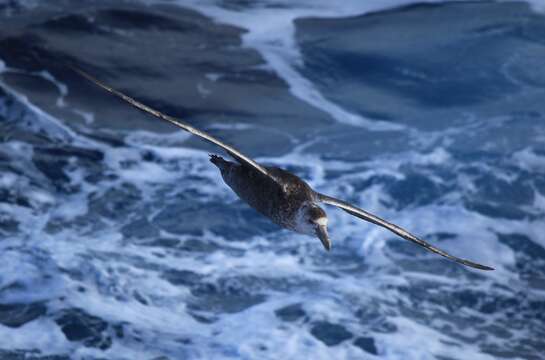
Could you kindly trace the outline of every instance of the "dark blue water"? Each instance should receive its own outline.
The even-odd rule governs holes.
[[[545,23],[540,2],[464,2],[422,4],[400,1],[345,2],[335,5],[325,1],[196,2],[57,2],[13,1],[0,4],[0,359],[542,359],[545,330]],[[453,254],[496,267],[494,272],[481,272],[456,265],[336,209],[327,207],[333,248],[326,254],[318,240],[281,230],[237,199],[208,160],[208,152],[221,153],[218,149],[128,107],[62,66],[63,61],[75,63],[108,83],[157,108],[229,142],[261,162],[286,168],[307,180],[316,190],[350,201],[405,228]]]

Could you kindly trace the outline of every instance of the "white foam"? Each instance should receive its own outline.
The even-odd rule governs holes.
[[[208,129],[221,130],[247,130],[255,128],[256,127],[252,124],[242,123],[214,123],[209,126],[208,125]]]
[[[49,81],[54,84],[57,88],[59,92],[59,97],[57,98],[56,105],[61,108],[66,106],[64,99],[68,94],[68,89],[66,85],[56,79],[52,74],[47,71],[42,71],[38,72],[35,74]]]
[[[69,92],[68,87],[57,79],[49,72],[44,70],[35,72],[28,72],[14,68],[8,68],[0,58],[0,73],[7,72],[19,74],[26,74],[40,77],[50,82],[58,89],[59,95],[56,101],[56,105],[60,108],[65,108],[66,106],[65,99]],[[0,85],[10,94],[25,105],[31,110],[40,118],[46,117],[43,120],[48,120],[50,124],[54,124],[63,128],[65,132],[69,127],[64,126],[61,121],[50,116],[36,107],[30,102],[28,101],[27,97],[6,86],[0,81]],[[90,113],[74,108],[71,111],[83,117],[84,120],[88,125],[94,121],[94,115]],[[76,134],[72,132],[72,135],[76,137]],[[85,139],[79,138],[80,141]]]
[[[197,88],[198,92],[203,98],[207,98],[212,92],[211,90],[205,87],[205,85],[200,82],[198,83],[197,84]]]
[[[3,350],[40,349],[40,355],[61,355],[70,351],[71,347],[70,343],[52,319],[45,318],[41,318],[28,323],[18,328],[10,328],[0,324],[0,336]]]
[[[36,106],[29,101],[26,95],[21,94],[13,89],[6,86],[0,80],[0,85],[9,95],[13,97],[28,111],[35,116],[28,123],[29,128],[33,128],[37,131],[42,131],[46,133],[51,137],[62,141],[69,142],[79,136],[71,129],[60,121]]]
[[[533,10],[539,13],[545,13],[545,1],[543,0],[522,0],[520,1],[528,2]],[[509,1],[507,0],[502,0],[505,1]]]
[[[213,73],[209,73],[205,74],[205,76],[209,81],[214,82],[215,82],[221,79],[221,78],[225,76],[223,74]]]
[[[13,186],[17,180],[19,178],[15,175],[10,173],[0,173],[0,187],[3,187],[8,188]]]
[[[7,243],[2,250],[0,257],[3,267],[3,271],[0,277],[0,284],[4,290],[0,297],[1,303],[29,303],[46,300],[52,297],[58,296],[63,291],[64,287],[61,277],[53,262],[49,257],[47,251],[40,251],[31,246],[24,246],[19,239],[12,241],[6,240]],[[24,213],[18,210],[19,216],[28,218],[31,217],[29,213]],[[39,228],[41,223],[33,224]]]
[[[512,156],[515,161],[520,168],[530,171],[534,172],[545,173],[545,156],[538,155],[530,148],[526,148],[519,151],[515,152]]]
[[[160,148],[168,149],[172,149],[173,145],[181,144],[189,139],[192,135],[184,131],[179,130],[168,133],[162,133],[160,134],[153,132],[142,130],[136,130],[129,132],[125,139],[128,144],[136,146],[148,145]]]
[[[482,353],[477,347],[466,344],[459,346],[457,340],[427,326],[405,317],[394,317],[389,320],[396,325],[398,331],[392,334],[378,334],[377,336],[380,340],[378,346],[380,350],[381,354],[385,358],[395,360],[433,360],[439,357],[450,358],[463,358],[481,360],[491,360],[495,359],[493,356]],[[407,343],[409,338],[410,345]],[[453,344],[448,346],[445,344]]]
[[[73,109],[72,111],[77,114],[81,116],[83,118],[86,125],[89,125],[93,123],[95,118],[93,113],[88,112],[78,109]]]

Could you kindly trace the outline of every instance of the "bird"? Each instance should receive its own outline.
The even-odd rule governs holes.
[[[101,88],[140,110],[172,124],[221,148],[232,157],[232,162],[218,155],[210,154],[210,160],[219,170],[224,181],[240,198],[257,211],[281,227],[297,233],[319,238],[325,250],[331,250],[331,242],[328,232],[328,217],[321,204],[331,205],[341,209],[351,215],[384,228],[399,236],[449,260],[473,268],[481,270],[494,270],[494,268],[454,256],[440,249],[417,237],[406,230],[375,215],[340,199],[326,195],[314,190],[309,184],[296,175],[282,168],[262,165],[226,143],[200,130],[181,120],[154,109],[119,91],[106,84],[78,67],[68,64],[72,70]]]

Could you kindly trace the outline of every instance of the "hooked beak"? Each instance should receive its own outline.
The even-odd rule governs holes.
[[[316,227],[316,234],[319,239],[320,239],[325,249],[329,251],[331,247],[331,243],[328,236],[327,227],[324,225],[320,225]]]

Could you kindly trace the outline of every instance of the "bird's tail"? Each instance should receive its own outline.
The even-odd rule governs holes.
[[[220,170],[224,168],[228,165],[229,165],[229,162],[224,159],[220,156],[213,154],[209,154],[210,158],[210,161],[220,169]]]

